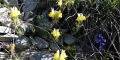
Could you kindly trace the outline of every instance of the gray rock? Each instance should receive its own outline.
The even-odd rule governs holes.
[[[60,29],[61,34],[62,33],[66,33],[67,31],[67,29]]]
[[[3,52],[0,52],[0,60],[3,60],[6,56],[7,54]]]
[[[64,38],[64,42],[69,45],[75,42],[75,38],[74,40],[73,36],[69,35],[65,35]]]
[[[38,49],[44,48],[48,48],[49,45],[48,42],[47,42],[43,39],[39,37],[35,37],[36,47],[37,45]]]
[[[42,18],[44,18],[43,23],[50,23],[49,19],[47,18],[47,14],[48,14],[46,10],[44,11],[43,11],[41,16],[45,16]]]
[[[29,48],[31,44],[30,44],[29,40],[30,39],[25,36],[20,36],[19,38],[18,36],[18,40],[17,38],[15,42],[16,48],[20,49],[19,48],[22,50],[23,49]]]
[[[50,47],[52,50],[58,50],[59,47],[56,45],[58,44],[52,43],[51,42]]]
[[[30,57],[27,59],[30,60],[53,60],[53,53],[51,53],[48,51],[43,51],[39,52],[33,52],[25,54],[25,56],[23,60],[25,60],[26,56]]]
[[[3,26],[0,26],[0,33],[11,33],[11,28]]]
[[[46,16],[43,21],[45,23],[50,23],[50,22]]]
[[[33,16],[27,19],[26,22],[30,22],[34,20],[35,16],[34,14]]]
[[[27,11],[26,13],[25,11],[24,18],[22,19],[27,20],[28,20],[28,18],[32,15],[32,11]]]
[[[0,48],[7,49],[5,48],[9,48],[7,47],[12,43],[9,41],[4,41],[6,42],[1,42],[0,44]]]
[[[10,26],[12,22],[12,21],[9,15],[7,14],[10,13],[10,10],[4,7],[5,8],[0,8],[0,21],[3,26]]]
[[[4,2],[4,3],[14,6],[18,7],[18,0],[3,0]]]
[[[63,42],[64,39],[62,35],[59,39],[58,43],[59,45],[63,45],[64,41]]]
[[[14,37],[14,39],[18,38],[18,36],[14,34],[7,34],[3,35],[0,35],[0,41],[12,41],[13,39]]]
[[[24,20],[26,20],[34,13],[32,12],[36,7],[37,5],[36,0],[21,0],[24,4],[25,2],[25,4],[22,9],[25,14],[24,13],[25,17],[24,15]]]

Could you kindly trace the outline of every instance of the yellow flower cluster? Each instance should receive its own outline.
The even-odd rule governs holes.
[[[75,0],[62,0],[67,4],[74,4]]]
[[[58,6],[60,7],[65,6],[69,4],[74,4],[75,0],[62,0],[64,1],[60,0],[58,2]],[[63,2],[64,2],[64,3],[63,4]]]
[[[54,37],[56,40],[60,37],[61,33],[60,35],[59,29],[54,29],[51,33]]]
[[[61,53],[61,55],[58,49],[56,53],[55,53],[53,58],[55,59],[53,60],[64,60],[68,57],[67,56],[65,52],[65,50],[62,50]]]
[[[86,20],[86,18],[82,13],[78,13],[77,19],[75,19],[79,22],[83,22],[81,21]]]
[[[58,2],[58,6],[61,7],[62,5],[62,0],[59,0]]]
[[[18,18],[19,14],[20,16],[20,12],[16,7],[12,7],[14,8],[11,8],[11,11],[10,16],[14,19]]]
[[[14,51],[15,47],[15,44],[10,44],[10,47],[9,45],[8,49],[10,52]]]
[[[19,14],[20,16],[20,11],[15,7],[11,8],[11,10],[10,16],[11,16],[13,20],[13,22],[15,25],[16,26],[17,26],[19,21],[18,18]]]
[[[49,13],[49,17],[50,17],[54,20],[56,20],[62,18],[62,14],[61,11],[57,11],[53,9],[55,8],[51,8],[51,12]]]

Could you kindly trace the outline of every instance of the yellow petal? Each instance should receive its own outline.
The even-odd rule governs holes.
[[[62,50],[60,57],[65,59],[66,57],[67,59],[67,56],[65,52],[65,50]]]
[[[79,22],[84,21],[82,20],[86,20],[86,19],[85,15],[84,17],[82,13],[78,13],[78,16],[76,20]]]
[[[60,56],[60,60],[65,60],[65,58],[61,57]]]
[[[12,7],[14,8],[11,8],[11,11],[10,16],[13,18],[18,18],[19,14],[20,16],[20,12],[16,7]]]
[[[60,35],[59,29],[55,29],[50,33],[56,38],[54,39],[58,39],[59,38],[61,34]]]
[[[58,2],[58,6],[61,7],[62,5],[62,0],[59,0]]]
[[[54,18],[55,14],[54,8],[51,8],[51,12],[49,13],[49,17],[50,17]]]
[[[56,29],[55,29],[50,33],[54,36],[56,36]]]
[[[58,17],[61,18],[62,18],[62,13],[60,11]]]
[[[56,53],[55,53],[53,58],[55,59],[53,60],[59,60],[59,51],[58,49]]]
[[[8,48],[11,53],[15,48],[15,44],[10,44],[10,46]]]

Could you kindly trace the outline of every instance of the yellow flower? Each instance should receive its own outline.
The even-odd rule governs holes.
[[[61,7],[62,5],[62,0],[59,0],[58,2],[58,6]]]
[[[76,0],[72,0],[71,3],[74,4],[74,1]]]
[[[10,52],[14,51],[15,47],[15,44],[10,44],[10,46],[8,48]]]
[[[66,59],[62,57],[61,56],[59,60],[64,60]]]
[[[65,52],[65,50],[62,50],[60,57],[61,58],[65,58],[63,59],[67,58],[67,56]]]
[[[57,52],[55,53],[53,58],[54,58],[54,60],[65,60],[67,57],[66,53],[65,53],[65,50],[63,50],[61,51],[61,54],[59,53],[59,50],[57,50]],[[59,54],[60,54],[60,55]]]
[[[65,1],[65,5],[71,4],[69,5],[74,4],[75,0],[63,0],[64,3]]]
[[[55,52],[53,59],[54,57],[54,60],[59,60],[59,53],[60,55],[59,50],[57,50],[56,54]]]
[[[62,18],[62,14],[61,11],[57,11],[56,14],[57,17],[58,15],[58,18]]]
[[[55,29],[50,33],[56,38],[54,39],[58,39],[59,38],[61,34],[60,35],[59,29]]]
[[[67,50],[71,50],[71,47],[69,46],[68,45]]]
[[[12,7],[14,8],[11,8],[11,11],[10,16],[14,19],[18,18],[19,14],[20,16],[20,12],[16,7]]]
[[[55,8],[51,8],[51,12],[49,13],[49,17],[50,17],[54,20],[56,20],[62,18],[62,14],[61,11],[57,11],[53,9]]]
[[[51,12],[49,13],[49,17],[54,18],[55,14],[54,8],[51,8]]]
[[[84,17],[82,13],[78,13],[78,16],[76,20],[79,22],[82,22],[83,20],[87,20],[86,19],[85,15]]]

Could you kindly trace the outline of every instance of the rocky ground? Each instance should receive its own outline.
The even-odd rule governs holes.
[[[43,1],[43,0],[0,0],[0,60],[53,60],[53,56],[56,51],[60,49],[65,49],[68,56],[68,58],[66,59],[70,60],[74,59],[75,60],[96,60],[98,57],[102,60],[101,56],[102,56],[104,60],[106,60],[108,60],[108,58],[115,59],[113,58],[112,58],[114,54],[120,59],[118,47],[120,47],[120,46],[113,47],[109,47],[111,45],[107,45],[110,44],[114,46],[116,46],[114,44],[120,45],[119,44],[118,42],[112,43],[115,40],[120,40],[119,38],[120,36],[119,31],[120,33],[120,23],[119,25],[120,20],[118,18],[117,22],[119,23],[116,23],[116,21],[105,21],[109,18],[106,18],[103,16],[101,15],[104,13],[102,13],[97,10],[98,6],[94,9],[92,7],[88,8],[85,8],[88,7],[86,3],[85,2],[86,6],[82,7],[84,8],[82,12],[85,11],[86,15],[86,19],[87,18],[92,21],[88,21],[87,19],[86,23],[84,22],[83,21],[84,25],[77,33],[73,34],[72,28],[70,28],[75,26],[74,21],[77,14],[76,9],[79,12],[80,9],[71,8],[72,12],[68,13],[66,11],[62,13],[64,13],[65,14],[58,24],[52,25],[51,19],[48,15],[52,7],[55,7],[57,10],[56,1],[48,0]],[[21,14],[19,17],[19,28],[20,29],[16,30],[12,19],[10,15],[10,8],[14,6],[16,7],[20,10]],[[95,42],[95,40],[99,33],[103,33],[103,35],[108,39],[105,39],[110,41],[108,42],[107,40],[106,48],[108,47],[110,48],[106,49],[106,51],[99,51],[98,46]],[[60,33],[63,35],[59,38],[58,42],[55,42],[52,35],[51,34],[53,27],[57,27],[59,26]],[[9,45],[13,43],[15,44],[15,50],[12,52],[9,51],[8,46],[11,46]],[[118,9],[116,9],[117,13],[119,10],[119,13],[115,16],[120,15],[120,10]],[[106,52],[107,58],[105,55],[105,57],[107,59],[104,59],[104,52],[105,53]],[[112,50],[112,51],[108,49],[112,49],[114,47],[115,51]],[[107,17],[109,16],[108,11],[105,16],[107,15]],[[92,15],[92,13],[94,13],[97,15]],[[69,45],[71,50],[68,49]],[[117,54],[115,53],[113,53],[111,52],[117,52]],[[112,36],[116,37],[114,39]],[[94,11],[91,11],[92,8]],[[113,26],[115,27],[113,30]],[[111,39],[107,37],[111,37]],[[110,54],[107,55],[107,52],[108,53]],[[86,11],[87,9],[89,10],[87,11]],[[100,17],[100,18],[97,17],[101,16]],[[109,25],[110,23],[111,25],[111,26]],[[103,19],[104,17],[104,20],[101,19]],[[91,23],[94,22],[96,23]]]

